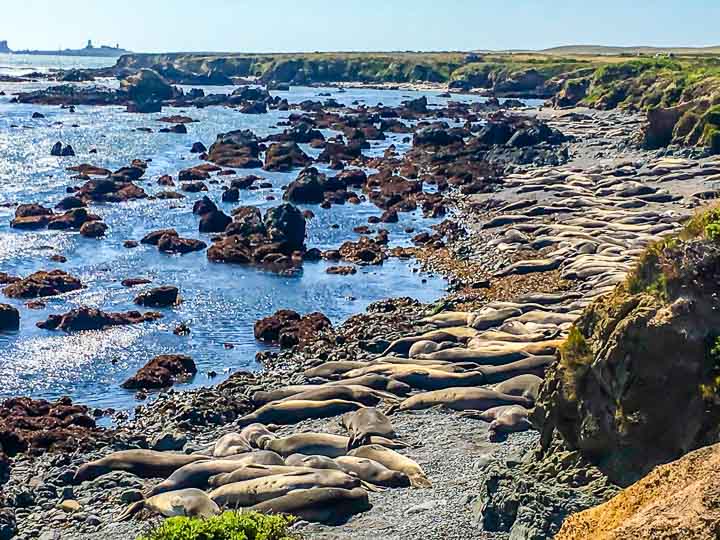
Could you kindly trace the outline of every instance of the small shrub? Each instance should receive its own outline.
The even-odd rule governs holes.
[[[560,350],[563,364],[567,367],[571,367],[588,364],[592,359],[592,354],[589,346],[585,338],[577,327],[573,326],[570,330],[568,335]]]
[[[271,516],[255,513],[226,512],[221,515],[207,519],[180,517],[169,518],[156,529],[146,535],[140,537],[136,540],[296,540],[288,531],[288,527],[295,519],[291,517]]]

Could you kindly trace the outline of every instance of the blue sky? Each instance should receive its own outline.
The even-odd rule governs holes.
[[[536,49],[565,44],[688,46],[720,45],[717,23],[720,18],[720,0],[572,0],[343,0],[57,0],[1,0],[0,5],[0,39],[8,39],[11,49],[79,47],[88,39],[105,44],[118,44],[134,51],[243,51],[249,52],[375,50],[415,50]]]

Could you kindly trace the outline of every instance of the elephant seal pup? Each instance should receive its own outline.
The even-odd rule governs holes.
[[[412,486],[422,488],[430,487],[431,483],[418,463],[392,450],[376,444],[371,444],[353,450],[347,455],[355,457],[364,458],[377,462],[391,470],[402,472],[407,475]]]
[[[313,455],[293,454],[288,456],[285,461],[288,466],[303,467],[315,469],[321,469],[342,470],[340,466],[331,458],[321,455]]]
[[[502,440],[503,436],[508,433],[525,431],[529,430],[532,426],[528,418],[529,410],[519,405],[499,408],[489,426],[489,430],[488,439],[493,442]]]
[[[369,459],[351,456],[340,456],[334,460],[344,472],[355,476],[368,483],[383,487],[406,487],[410,486],[410,480],[406,474],[402,472],[389,469],[380,463]]]
[[[356,402],[368,406],[375,406],[383,400],[397,401],[398,397],[389,393],[375,390],[361,386],[353,385],[337,385],[329,386],[317,387],[311,390],[286,398],[281,401],[298,400],[323,401],[334,399],[339,399]]]
[[[302,467],[282,465],[258,465],[253,464],[241,467],[231,472],[218,474],[210,477],[207,482],[209,486],[213,488],[232,483],[241,482],[258,478],[286,474],[294,472],[306,472],[312,470],[306,467]]]
[[[216,441],[212,452],[212,456],[218,458],[226,457],[234,455],[241,454],[252,451],[252,448],[244,436],[240,433],[236,433],[232,432],[222,436]]]
[[[293,400],[274,402],[265,405],[238,420],[238,425],[245,426],[254,423],[265,424],[269,423],[280,424],[293,424],[304,420],[331,417],[362,408],[362,404],[355,402],[337,399],[321,401]]]
[[[274,434],[266,425],[259,423],[254,423],[247,426],[241,430],[240,434],[253,449],[259,449],[259,442],[260,438],[266,439],[267,438],[277,438]],[[276,425],[272,427],[276,429]]]
[[[523,396],[528,398],[535,402],[538,396],[540,386],[544,379],[532,374],[525,374],[523,375],[518,375],[495,385],[493,389],[498,392],[510,395]]]
[[[371,509],[367,492],[361,488],[348,489],[336,488],[314,488],[310,489],[300,489],[279,497],[252,506],[249,510],[262,513],[283,514],[296,516],[305,521],[334,525],[340,525],[346,522],[351,516]]]
[[[409,358],[413,358],[420,354],[427,354],[459,346],[458,342],[448,341],[437,342],[428,340],[420,340],[411,346],[408,353]]]
[[[179,454],[149,450],[126,450],[113,453],[100,459],[82,465],[76,473],[73,479],[74,484],[97,478],[112,471],[122,471],[131,473],[142,478],[165,478],[184,465],[209,458],[207,456]]]
[[[530,399],[520,396],[513,396],[500,393],[494,390],[472,387],[474,388],[451,388],[417,394],[405,400],[396,408],[392,409],[393,412],[397,410],[420,410],[438,406],[442,406],[456,411],[475,410],[483,411],[495,407],[503,405],[512,405],[516,404],[531,407],[532,403]]]
[[[310,470],[306,472],[299,472],[263,477],[251,480],[224,485],[210,492],[209,497],[219,506],[232,508],[252,506],[261,502],[279,497],[297,489],[307,489],[317,487],[336,487],[346,489],[352,489],[361,485],[361,480],[338,470]]]
[[[340,422],[343,427],[350,433],[347,450],[351,450],[358,447],[369,443],[372,435],[385,437],[389,439],[393,439],[397,437],[391,422],[389,418],[376,408],[365,408],[343,415]]]
[[[349,361],[328,361],[316,367],[307,369],[303,373],[306,378],[311,378],[318,377],[326,379],[336,379],[347,371],[365,366],[367,362]]]
[[[126,521],[142,509],[147,509],[155,513],[168,517],[183,516],[208,518],[221,513],[219,506],[202,490],[192,488],[163,493],[131,504],[117,517],[117,521]]]
[[[190,488],[206,488],[210,477],[224,473],[230,473],[239,468],[250,465],[283,465],[284,461],[281,456],[274,452],[264,450],[243,454],[236,460],[222,459],[204,460],[188,464],[174,471],[167,479],[148,490],[145,496],[150,497],[161,493]]]

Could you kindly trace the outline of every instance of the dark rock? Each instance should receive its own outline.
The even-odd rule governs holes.
[[[238,187],[231,187],[224,191],[221,198],[223,202],[233,203],[239,201],[240,195]]]
[[[215,203],[211,199],[204,195],[203,198],[196,201],[193,206],[193,214],[202,216],[203,215],[212,212],[217,211],[218,209]]]
[[[81,226],[79,231],[81,235],[90,238],[98,238],[104,236],[108,228],[106,224],[100,221],[90,221],[85,223]]]
[[[233,221],[231,217],[219,210],[212,210],[202,215],[199,224],[199,231],[204,233],[223,232],[229,224]]]
[[[119,312],[114,313],[104,312],[98,309],[83,306],[61,315],[50,315],[48,320],[36,323],[39,328],[50,330],[61,330],[68,332],[91,330],[100,330],[115,326],[136,324],[161,318],[162,314],[155,312],[147,312],[143,314],[137,311]]]
[[[159,250],[166,253],[177,254],[184,254],[196,251],[204,250],[207,246],[207,244],[199,240],[183,238],[176,234],[163,234],[158,240],[157,245]]]
[[[13,331],[19,329],[20,317],[19,311],[15,308],[7,304],[0,304],[0,331]]]
[[[262,166],[262,162],[258,158],[260,151],[258,138],[251,130],[237,130],[218,135],[214,144],[208,149],[208,160],[220,166],[235,168],[257,168]]]
[[[190,152],[193,153],[203,153],[207,151],[207,149],[203,143],[201,142],[195,142],[192,146]]]
[[[67,210],[84,207],[86,206],[86,203],[79,198],[75,196],[67,196],[60,201],[55,207],[56,209],[61,210]]]
[[[278,344],[285,349],[299,344],[307,343],[316,339],[318,333],[333,329],[329,320],[322,314],[317,312],[302,316],[291,310],[280,310],[271,316],[257,321],[254,327],[254,334],[256,338],[267,343]]]
[[[148,307],[168,307],[176,305],[180,302],[179,289],[173,286],[161,286],[144,292],[138,295],[134,300],[136,304]]]
[[[275,143],[270,145],[266,152],[265,157],[264,169],[270,171],[288,171],[297,167],[304,167],[313,161],[312,159],[304,153],[296,143],[292,142],[286,142],[284,143]]]
[[[158,389],[170,387],[176,382],[190,378],[198,372],[195,364],[191,357],[184,355],[160,355],[151,360],[134,375],[123,383],[122,387],[128,389]]]
[[[151,283],[151,280],[144,278],[128,278],[123,280],[122,279],[121,285],[122,285],[126,287],[132,287],[138,285],[146,284]]]

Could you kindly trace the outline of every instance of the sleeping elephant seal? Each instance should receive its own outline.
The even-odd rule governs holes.
[[[525,374],[532,374],[540,377],[544,376],[546,368],[556,361],[556,357],[552,355],[546,355],[542,356],[531,356],[506,364],[498,366],[481,366],[477,369],[482,372],[485,376],[487,383],[497,383]]]
[[[346,413],[364,407],[360,403],[337,399],[321,401],[293,400],[274,402],[264,405],[252,413],[244,416],[237,421],[239,425],[245,426],[253,423],[293,424],[304,420],[330,417]]]
[[[383,375],[375,374],[366,375],[350,378],[345,378],[341,380],[326,383],[322,386],[349,385],[357,385],[388,392],[398,396],[404,396],[410,393],[412,389],[410,386]]]
[[[489,429],[488,439],[494,442],[502,440],[507,433],[526,431],[532,427],[528,418],[529,410],[519,405],[504,407],[499,407],[494,415],[494,419],[490,422]]]
[[[209,478],[213,476],[234,471],[239,468],[253,464],[258,465],[283,465],[284,461],[281,456],[274,452],[262,450],[239,455],[236,459],[218,459],[206,460],[188,464],[174,471],[167,479],[147,491],[146,498],[162,493],[189,488],[196,488],[203,489],[207,487]]]
[[[412,486],[422,488],[430,487],[431,483],[418,463],[392,450],[376,444],[371,444],[355,449],[348,453],[349,456],[364,458],[377,462],[391,470],[402,472],[407,475]]]
[[[448,388],[465,387],[472,387],[477,386],[486,382],[485,374],[480,370],[455,373],[453,372],[445,372],[432,368],[418,368],[413,370],[409,370],[403,373],[397,373],[394,377],[416,389],[425,390],[439,390]]]
[[[254,423],[245,427],[241,430],[240,434],[253,449],[260,449],[259,442],[261,438],[265,439],[270,438],[276,438],[275,434],[265,425],[260,423]],[[276,429],[278,426],[270,426]]]
[[[126,450],[113,453],[100,459],[82,465],[76,473],[73,479],[74,484],[97,478],[112,471],[122,471],[131,473],[142,478],[165,478],[184,465],[202,460],[207,460],[208,456],[180,454],[147,450]]]
[[[389,418],[376,408],[365,408],[343,415],[340,422],[343,427],[350,433],[347,450],[350,450],[370,443],[370,439],[372,435],[380,436],[392,439],[397,437],[391,422]]]
[[[342,470],[340,466],[331,458],[321,455],[291,454],[293,455],[288,456],[285,461],[288,466],[303,467],[314,469],[321,469]]]
[[[532,407],[532,402],[528,398],[503,394],[491,389],[471,387],[473,388],[451,388],[417,394],[405,400],[393,410],[420,410],[438,406],[442,406],[456,411],[475,410],[483,411],[497,406],[518,404],[523,406]]]
[[[252,451],[252,448],[244,436],[240,433],[236,433],[232,432],[222,436],[216,441],[212,451],[212,456],[218,458],[226,457],[234,455],[241,454]]]
[[[317,367],[306,369],[303,373],[306,378],[312,378],[317,377],[325,379],[336,379],[347,371],[360,368],[366,365],[366,362],[352,361],[329,361],[319,365]]]
[[[348,489],[336,488],[314,488],[310,489],[300,489],[279,497],[252,506],[249,510],[262,513],[294,515],[306,521],[322,523],[329,525],[340,525],[344,523],[353,515],[369,510],[371,506],[369,502],[367,492],[361,488]]]
[[[190,488],[163,493],[131,504],[117,517],[117,521],[126,521],[142,509],[147,509],[155,513],[168,517],[182,516],[208,518],[221,513],[219,506],[202,490]]]
[[[349,441],[349,437],[338,435],[322,433],[300,433],[263,442],[265,449],[274,451],[284,457],[294,454],[313,455],[318,455],[335,458],[346,454]],[[407,444],[382,437],[372,436],[370,442],[380,445],[395,448],[405,448]]]
[[[298,472],[265,477],[224,485],[210,492],[209,497],[220,506],[232,508],[252,506],[261,502],[276,498],[298,489],[307,489],[317,487],[336,487],[346,489],[350,489],[361,486],[361,480],[338,470],[310,470],[306,472]]]
[[[223,473],[213,476],[208,479],[208,485],[215,488],[228,484],[246,481],[264,477],[286,474],[294,472],[306,472],[312,470],[306,467],[302,467],[283,465],[258,465],[253,464],[241,467],[229,473]]]
[[[419,340],[410,347],[408,354],[409,359],[421,354],[427,354],[459,346],[458,342],[448,341],[437,342],[429,340]]]
[[[368,406],[375,406],[383,400],[397,401],[398,397],[392,394],[357,385],[334,385],[332,386],[320,386],[302,393],[286,398],[280,401],[300,400],[323,401],[334,399],[339,399],[356,402]]]
[[[412,345],[420,341],[427,341],[427,340],[436,342],[447,341],[458,341],[458,336],[451,332],[443,330],[435,330],[424,334],[402,338],[398,339],[391,343],[388,347],[382,354],[384,356],[392,354],[397,354],[407,356]]]
[[[524,374],[513,377],[495,385],[493,389],[501,393],[518,396],[523,396],[528,398],[535,402],[538,396],[540,386],[544,379],[532,374]]]
[[[384,487],[406,487],[410,486],[410,481],[407,475],[402,472],[389,469],[380,463],[369,459],[351,456],[341,456],[334,460],[340,467],[344,471],[355,476],[368,483]]]
[[[447,311],[423,318],[418,321],[419,324],[429,324],[434,326],[437,328],[444,328],[460,326],[469,326],[468,321],[474,315],[473,312],[451,311]]]

